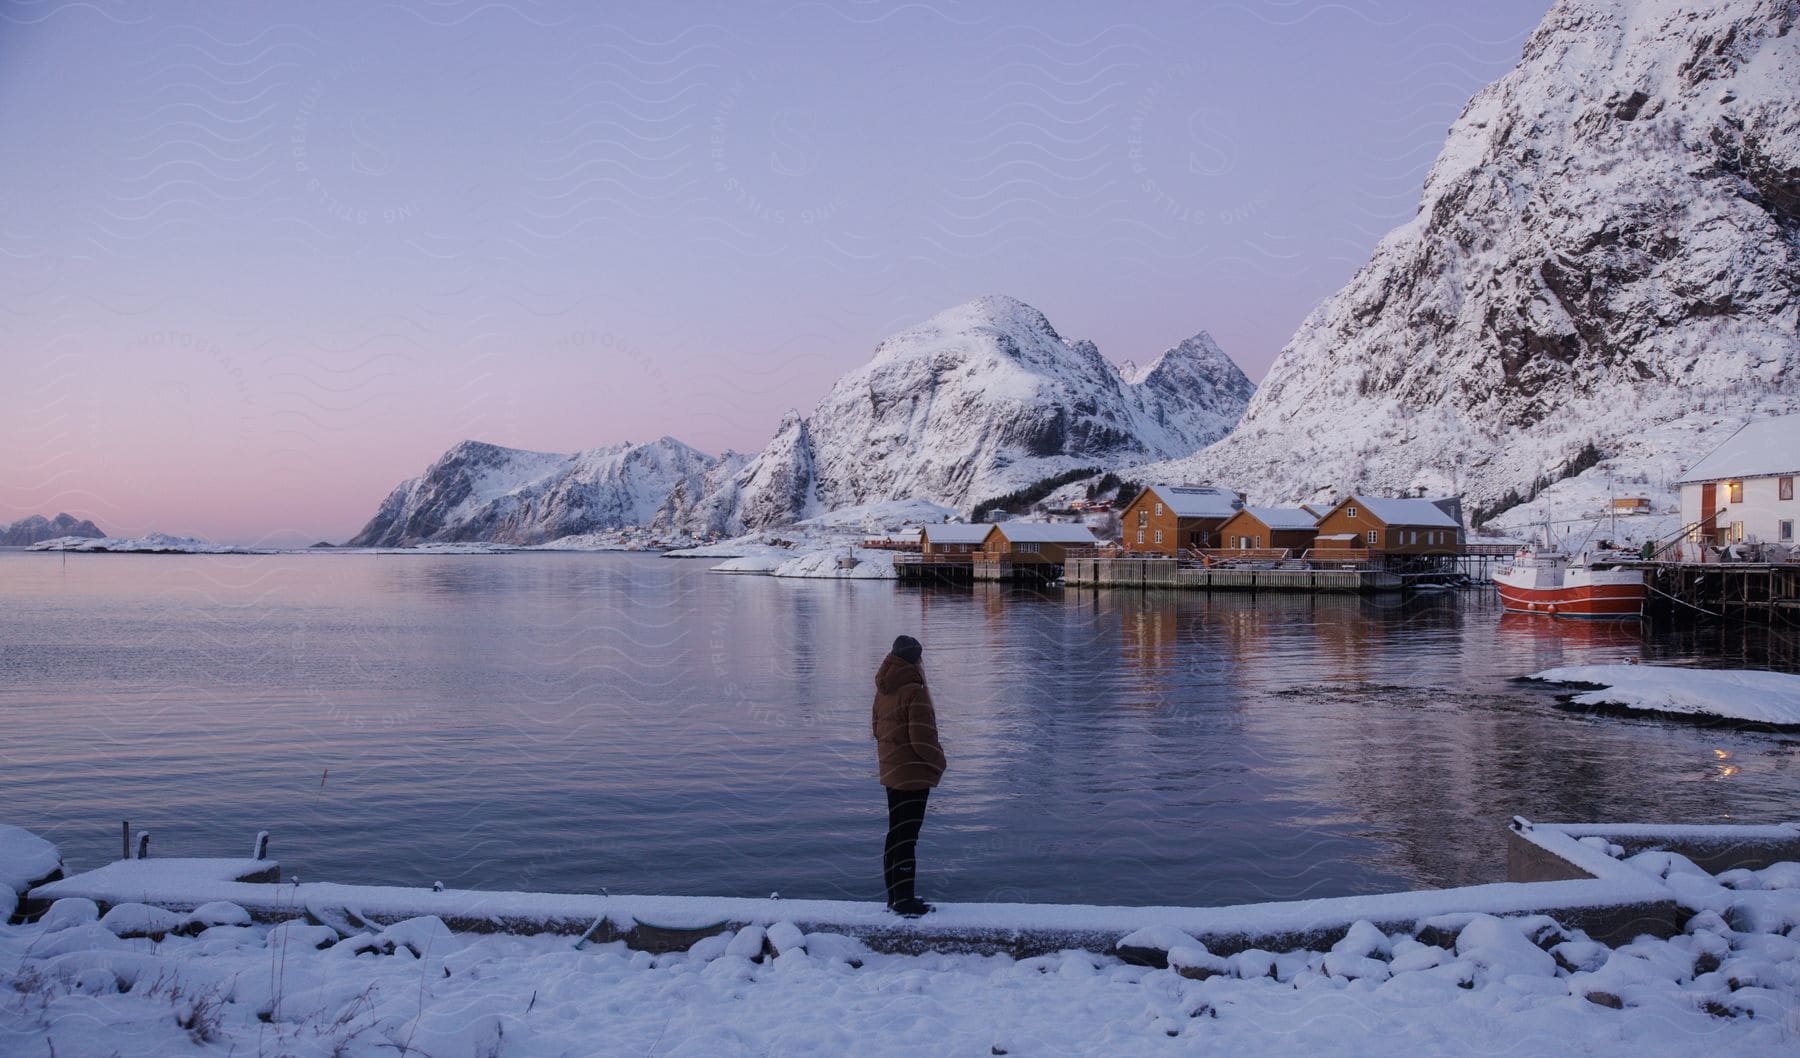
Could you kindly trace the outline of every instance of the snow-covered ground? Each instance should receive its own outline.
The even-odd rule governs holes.
[[[870,534],[926,524],[938,524],[959,516],[957,509],[921,499],[879,501],[842,508],[799,522],[798,528],[847,531]]]
[[[844,544],[827,547],[787,548],[762,544],[711,568],[712,572],[731,574],[749,574],[799,578],[842,579],[894,579],[893,551],[863,548]]]
[[[894,579],[893,551],[858,546],[869,537],[914,531],[921,525],[940,524],[957,513],[950,508],[923,500],[899,500],[858,505],[808,519],[786,528],[760,531],[719,542],[666,551],[670,558],[727,559],[711,569],[717,573],[770,575],[781,577],[833,579]]]
[[[101,917],[88,899],[62,899],[37,924],[0,926],[0,1054],[62,1058],[253,1054],[345,1058],[530,1058],[575,1055],[1040,1055],[1310,1054],[1382,1058],[1405,1054],[1574,1054],[1644,1058],[1792,1053],[1800,1033],[1800,938],[1800,863],[1710,876],[1676,853],[1642,852],[1624,864],[1665,880],[1694,912],[1682,934],[1609,948],[1540,916],[1506,919],[1477,914],[1450,935],[1418,937],[1359,923],[1329,951],[1215,953],[1177,929],[1150,929],[1121,940],[1166,952],[1167,968],[1151,968],[1076,949],[1039,957],[876,954],[852,938],[777,923],[704,939],[687,951],[653,956],[612,942],[576,950],[568,937],[454,934],[433,916],[347,933],[296,917],[277,926],[252,924],[241,907],[216,901],[187,914],[127,903]]]
[[[565,536],[541,544],[529,546],[527,550],[575,551],[660,551],[669,546],[668,542],[644,530],[621,529],[617,530],[604,530]]]
[[[1572,702],[1584,705],[1607,705],[1644,712],[1714,717],[1747,722],[1800,727],[1800,675],[1758,670],[1700,669],[1626,664],[1571,666],[1540,671],[1526,678],[1554,683],[1595,685],[1602,688],[1573,695]]]

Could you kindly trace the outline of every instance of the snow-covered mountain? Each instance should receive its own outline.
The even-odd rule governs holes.
[[[1427,178],[1417,216],[1385,237],[1356,276],[1310,315],[1278,358],[1233,434],[1193,458],[1139,470],[1143,476],[1233,483],[1261,502],[1298,502],[1344,489],[1466,494],[1470,508],[1492,510],[1591,462],[1590,444],[1604,458],[1586,474],[1655,490],[1746,417],[1800,408],[1800,3],[1791,0],[1559,0],[1527,42],[1518,67],[1471,99]]]
[[[40,515],[31,515],[8,524],[0,525],[0,546],[29,546],[43,541],[67,537],[77,537],[91,539],[103,538],[105,534],[90,520],[79,520],[66,513],[58,513],[54,518],[48,519]]]
[[[355,546],[394,546],[433,542],[481,541],[529,545],[598,529],[647,524],[678,489],[692,496],[706,493],[709,472],[741,465],[742,456],[711,457],[669,437],[645,444],[622,444],[566,454],[526,451],[466,440],[451,448],[420,476],[396,486],[362,530],[348,544]]]
[[[841,377],[808,416],[790,413],[769,445],[704,502],[664,508],[658,523],[703,534],[785,524],[825,511],[885,500],[921,499],[963,510],[1064,472],[1188,454],[1223,435],[1242,413],[1254,387],[1204,332],[1170,349],[1128,379],[1088,341],[1067,341],[1038,310],[1009,297],[987,296],[949,309],[882,342],[869,363]]]

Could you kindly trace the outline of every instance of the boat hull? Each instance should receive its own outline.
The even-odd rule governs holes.
[[[1497,580],[1497,589],[1505,609],[1510,612],[1534,614],[1553,617],[1596,619],[1636,619],[1641,617],[1646,595],[1641,579],[1635,582],[1626,581],[1546,588],[1533,588],[1509,584]]]

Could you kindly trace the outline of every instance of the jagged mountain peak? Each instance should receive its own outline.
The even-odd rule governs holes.
[[[571,454],[538,452],[467,440],[452,446],[420,476],[396,486],[364,528],[348,543],[358,546],[387,546],[454,541],[484,541],[529,544],[597,530],[649,524],[657,511],[678,488],[697,493],[719,462],[672,437],[645,444],[621,443],[592,448]]]
[[[1790,0],[1703,3],[1692,0],[1560,0],[1530,37],[1517,67],[1473,97],[1446,136],[1413,218],[1387,235],[1349,283],[1309,315],[1271,369],[1233,435],[1193,459],[1149,472],[1240,482],[1269,503],[1303,498],[1326,486],[1467,493],[1476,510],[1563,473],[1590,444],[1610,457],[1600,473],[1652,479],[1668,457],[1645,448],[1645,432],[1693,415],[1800,401],[1800,76],[1800,3]]]
[[[1125,363],[1131,367],[1134,377],[1128,377],[1127,381],[1135,383],[1147,382],[1160,372],[1167,374],[1183,371],[1198,370],[1223,373],[1228,377],[1234,372],[1241,377],[1241,371],[1208,332],[1201,331],[1183,340],[1140,367],[1130,360]],[[1243,385],[1237,387],[1247,399],[1253,387],[1245,377]]]
[[[980,329],[987,329],[1010,335],[1034,333],[1056,341],[1063,340],[1042,312],[1022,300],[1003,294],[987,294],[941,310],[920,323],[905,329],[881,343],[878,349],[885,348],[890,344],[903,345],[915,340],[921,334],[940,332],[954,333]]]
[[[667,507],[658,522],[710,533],[781,524],[826,511],[880,501],[917,499],[965,509],[1053,476],[1089,468],[1108,469],[1144,456],[1185,454],[1221,435],[1236,419],[1253,387],[1216,345],[1184,343],[1138,384],[1129,383],[1089,340],[1066,340],[1040,311],[1015,298],[993,294],[950,307],[880,342],[871,360],[842,376],[808,416],[787,415],[769,445],[706,503],[684,498],[681,512]]]

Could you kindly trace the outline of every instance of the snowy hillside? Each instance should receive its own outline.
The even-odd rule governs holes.
[[[954,307],[880,343],[870,363],[841,377],[808,417],[790,414],[768,447],[704,502],[666,508],[658,522],[698,533],[725,532],[794,522],[824,511],[879,501],[918,498],[964,510],[1060,473],[1187,454],[1223,435],[1243,412],[1252,384],[1205,333],[1189,338],[1128,378],[1089,342],[1063,339],[1039,311],[1010,297],[988,296]]]
[[[8,524],[0,525],[0,546],[29,546],[43,541],[74,537],[96,539],[106,536],[91,520],[79,520],[66,513],[59,513],[51,520],[39,515],[32,515]]]
[[[1518,67],[1469,102],[1430,173],[1416,218],[1386,236],[1357,276],[1311,314],[1279,357],[1233,434],[1195,457],[1137,471],[1143,477],[1231,482],[1262,503],[1318,499],[1342,489],[1467,494],[1466,510],[1493,509],[1543,490],[1544,504],[1585,504],[1614,484],[1666,496],[1674,474],[1750,417],[1800,408],[1800,5],[1790,0],[1561,0],[1529,39]]]
[[[646,524],[678,488],[686,494],[704,493],[708,473],[741,457],[712,458],[670,437],[646,444],[624,444],[592,449],[570,455],[525,451],[467,440],[453,447],[420,476],[397,486],[349,546],[397,546],[428,542],[467,541],[532,544],[606,528]]]

